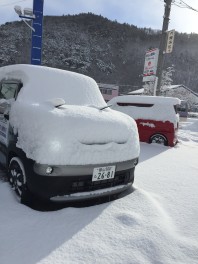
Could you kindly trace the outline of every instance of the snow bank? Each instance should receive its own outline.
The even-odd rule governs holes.
[[[137,96],[129,95],[127,96],[121,96],[115,97],[108,102],[109,105],[113,104],[112,105],[112,109],[122,112],[128,115],[137,120],[138,119],[153,120],[166,122],[167,121],[173,122],[176,128],[177,124],[178,120],[179,122],[179,115],[175,113],[174,106],[180,104],[180,100],[176,98],[161,97],[153,96]],[[153,104],[153,106],[149,107],[145,107],[129,106],[131,105],[125,106],[121,106],[116,103],[128,103]]]
[[[180,142],[173,148],[168,148],[160,145],[141,143],[140,161],[136,169],[135,187],[129,195],[111,202],[90,207],[78,208],[65,208],[61,210],[50,212],[39,212],[18,203],[13,196],[8,183],[0,181],[0,233],[1,237],[0,250],[0,263],[5,264],[77,264],[153,264],[198,264],[198,208],[197,204],[198,196],[197,188],[198,184],[197,169],[198,144],[191,139],[187,142],[190,133],[198,138],[197,120],[191,119],[184,123],[186,129],[180,128],[179,133]],[[184,133],[187,138],[183,143]],[[182,131],[182,140],[180,137]]]
[[[190,118],[189,118],[185,121],[180,121],[179,137],[180,141],[183,145],[187,145],[188,146],[190,145],[194,147],[198,147],[198,119]]]

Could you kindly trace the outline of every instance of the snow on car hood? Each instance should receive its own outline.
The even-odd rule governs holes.
[[[38,163],[58,165],[78,165],[116,162],[128,160],[135,158],[139,156],[139,142],[137,128],[133,119],[126,115],[110,109],[99,110],[97,107],[88,106],[66,105],[56,108],[47,103],[26,103],[19,101],[12,104],[10,115],[10,121],[15,133],[18,133],[18,139],[17,146],[21,148],[26,153],[27,157],[33,159]]]

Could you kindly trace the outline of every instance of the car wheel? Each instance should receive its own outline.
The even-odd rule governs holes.
[[[16,157],[14,157],[10,160],[8,174],[9,181],[16,194],[19,201],[23,203],[25,203],[25,199],[27,198],[27,193],[26,180],[25,169],[23,163],[20,158]]]
[[[155,143],[167,146],[168,144],[166,137],[160,134],[157,134],[153,135],[150,139],[150,143]]]

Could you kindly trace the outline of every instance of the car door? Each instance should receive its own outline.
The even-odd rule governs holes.
[[[0,82],[0,162],[3,166],[6,162],[7,148],[9,141],[9,113],[11,105],[11,103],[15,100],[19,90],[21,86],[20,82],[8,80]]]

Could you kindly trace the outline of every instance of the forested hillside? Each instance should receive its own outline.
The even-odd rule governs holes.
[[[121,24],[115,21],[111,21],[103,17],[89,13],[71,16],[52,17],[48,16],[44,18],[43,47],[43,65],[51,66],[70,70],[86,74],[94,78],[98,82],[115,83],[121,86],[121,89],[133,90],[141,87],[145,53],[148,48],[159,47],[160,31],[157,32],[151,29],[141,29],[131,25],[125,24]],[[174,51],[170,54],[166,54],[165,67],[175,65],[175,72],[173,76],[173,84],[183,84],[198,93],[198,34],[182,34],[176,33],[175,40]],[[0,66],[16,63],[29,63],[30,57],[31,33],[29,28],[21,21],[4,24],[0,26]]]

